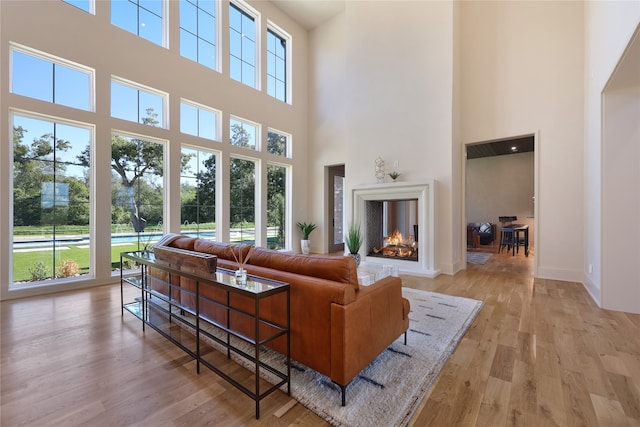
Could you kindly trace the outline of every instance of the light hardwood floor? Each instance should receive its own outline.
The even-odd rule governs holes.
[[[442,275],[436,279],[403,276],[405,286],[484,300],[485,306],[446,365],[411,423],[416,426],[640,426],[640,316],[598,309],[580,284],[532,279],[532,258],[502,254],[493,256],[486,265],[469,265],[468,269],[453,276]],[[298,403],[278,418],[275,414],[291,400],[279,391],[262,402],[260,420],[255,421],[253,401],[206,369],[197,376],[193,360],[150,328],[143,334],[139,321],[127,313],[121,318],[119,285],[1,303],[1,380],[0,424],[4,426],[187,426],[216,425],[321,426],[328,425]]]

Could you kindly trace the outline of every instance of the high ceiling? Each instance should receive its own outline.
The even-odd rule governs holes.
[[[311,30],[344,10],[345,6],[345,0],[271,0],[275,5],[306,29]]]
[[[467,159],[475,159],[479,158],[528,152],[534,152],[534,136],[532,135],[521,137],[491,142],[467,145]]]

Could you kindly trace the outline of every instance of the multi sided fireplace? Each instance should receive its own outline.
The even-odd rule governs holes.
[[[436,181],[418,183],[402,182],[362,185],[353,189],[353,216],[363,229],[364,242],[360,252],[363,264],[392,265],[402,272],[433,277],[437,276],[439,272],[435,268],[435,229],[434,224]]]
[[[370,200],[365,203],[366,216],[365,232],[367,240],[366,252],[368,256],[416,261],[419,259],[418,240],[418,200],[413,198],[408,200]]]

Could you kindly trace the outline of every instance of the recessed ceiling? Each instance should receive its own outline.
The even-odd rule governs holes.
[[[534,152],[534,135],[521,137],[491,142],[474,144],[467,145],[467,160],[480,158],[529,152]]]
[[[307,30],[311,30],[341,12],[345,10],[345,0],[271,0],[273,4],[301,25]]]

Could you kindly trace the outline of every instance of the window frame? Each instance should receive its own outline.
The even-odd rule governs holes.
[[[140,10],[141,8],[150,13],[156,16],[158,16],[149,9],[140,5],[140,0],[110,0],[110,14],[109,21],[111,25],[132,34],[155,45],[168,49],[169,47],[168,40],[169,36],[168,21],[167,17],[168,13],[168,2],[164,0],[160,0],[162,8],[161,25],[162,32],[161,37],[161,43],[159,44],[150,39],[140,35],[140,28],[141,24],[140,17]],[[135,33],[113,22],[113,3],[116,1],[125,1],[136,6],[137,10],[136,19],[136,31]]]
[[[292,211],[293,207],[292,198],[292,186],[293,168],[292,164],[270,160],[267,160],[265,171],[267,178],[265,192],[265,196],[268,201],[269,194],[268,171],[270,166],[279,167],[285,169],[285,201],[284,248],[277,249],[281,251],[291,251],[293,244],[293,228]],[[265,239],[268,245],[268,228],[269,226],[267,218],[265,226]]]
[[[198,112],[203,111],[211,113],[215,115],[215,133],[214,138],[209,138],[205,136],[200,135],[199,133],[196,135],[182,131],[182,114],[180,114],[180,133],[184,135],[188,135],[212,141],[221,142],[222,111],[184,98],[180,98],[180,112],[183,104],[197,109]],[[198,122],[200,119],[198,116]],[[199,125],[198,127],[198,133],[199,131]]]
[[[214,207],[214,222],[216,226],[215,231],[215,241],[220,241],[220,234],[219,230],[220,216],[221,197],[222,165],[222,152],[218,150],[186,143],[182,143],[180,146],[180,154],[182,158],[183,149],[186,149],[215,156],[216,161],[215,182],[215,195],[213,209]],[[193,177],[184,175],[181,168],[179,176],[180,190],[182,193],[182,178],[185,177],[198,179],[195,175]],[[186,233],[183,229],[182,214],[183,203],[181,198],[180,205],[180,225],[181,233]],[[198,228],[196,232],[200,238],[200,234],[199,221],[198,223]],[[201,206],[198,201],[197,207],[199,210]]]
[[[179,8],[178,26],[179,34],[178,50],[181,57],[197,63],[203,66],[218,72],[220,72],[222,67],[222,54],[220,46],[222,27],[220,18],[221,14],[221,1],[217,0],[214,1],[214,13],[213,17],[214,21],[214,43],[210,43],[214,46],[215,53],[214,58],[215,64],[214,68],[201,62],[200,59],[199,42],[197,45],[196,60],[183,55],[182,50],[182,32],[185,31],[196,37],[198,43],[201,39],[209,44],[208,40],[201,38],[200,34],[198,17],[201,12],[210,15],[208,12],[198,6],[197,0],[185,0],[180,1]],[[182,15],[182,5],[187,2],[193,5],[196,9],[196,23],[197,31],[195,34],[187,29],[182,27],[181,23]]]
[[[76,4],[71,2],[68,0],[62,0],[63,2],[68,4],[74,7],[92,15],[95,15],[95,0],[87,0],[88,4],[88,9],[84,9],[84,8]]]
[[[278,158],[285,159],[292,159],[293,155],[292,154],[292,146],[293,148],[292,139],[292,134],[278,130],[274,128],[268,127],[267,130],[267,140],[265,145],[265,149],[267,153]],[[268,143],[269,133],[273,133],[286,137],[285,150],[285,155],[279,155],[268,151],[269,147],[268,148],[269,141]]]
[[[261,135],[262,129],[262,125],[259,123],[233,115],[230,115],[229,120],[229,146],[237,148],[260,152],[262,148],[262,141]],[[231,142],[232,136],[231,127],[232,129],[232,121],[235,121],[242,123],[255,128],[255,133],[254,146],[249,146],[245,147],[234,144]]]
[[[169,109],[169,94],[160,90],[134,82],[111,74],[110,85],[110,117],[116,119],[125,120],[129,122],[141,124],[145,125],[141,120],[140,115],[137,121],[127,119],[113,115],[113,96],[112,85],[114,82],[138,91],[137,104],[138,115],[140,112],[140,91],[153,95],[158,96],[162,99],[162,119],[158,128],[169,130],[169,119],[168,115]],[[146,125],[152,127],[156,127],[157,126]]]
[[[292,66],[291,62],[292,54],[292,36],[271,21],[267,22],[267,69],[266,74],[267,82],[267,86],[266,90],[268,95],[268,80],[269,76],[268,72],[269,68],[268,63],[270,55],[268,49],[268,33],[271,33],[285,41],[286,45],[285,50],[285,99],[283,100],[275,96],[271,95],[272,97],[288,104],[292,105],[292,86],[291,82],[292,76]]]
[[[10,41],[9,52],[9,92],[16,95],[38,100],[44,102],[67,107],[82,111],[95,112],[96,108],[95,95],[95,69],[83,65],[63,58],[16,43]],[[65,67],[81,73],[87,74],[88,78],[88,85],[87,92],[89,105],[87,109],[79,108],[61,103],[55,102],[55,73],[52,77],[52,101],[45,100],[27,95],[23,95],[13,91],[14,73],[13,55],[14,51],[33,58],[51,63],[54,67],[57,65]]]
[[[169,209],[169,192],[168,188],[169,184],[169,170],[166,166],[169,160],[169,154],[170,140],[151,136],[125,130],[112,128],[110,132],[109,152],[111,156],[112,151],[113,137],[116,135],[124,138],[137,139],[147,142],[158,144],[162,146],[163,168],[163,174],[161,178],[162,186],[162,234],[166,234],[167,221]],[[111,158],[109,167],[110,179],[113,172],[111,167]],[[112,270],[112,276],[119,274],[119,270]],[[111,192],[114,190],[112,182],[109,187]],[[114,233],[110,231],[109,235],[112,240]],[[110,204],[111,209],[113,209],[113,199]],[[113,227],[113,219],[111,219],[110,226]],[[147,223],[150,227],[153,223]]]
[[[9,174],[9,189],[8,193],[10,206],[10,222],[8,231],[12,247],[9,253],[8,285],[7,290],[14,291],[36,287],[43,287],[60,286],[70,282],[90,280],[96,278],[96,216],[95,207],[96,199],[95,195],[96,187],[96,169],[94,161],[88,165],[89,196],[89,217],[88,234],[90,243],[89,252],[89,273],[75,277],[55,277],[55,270],[52,278],[17,285],[14,281],[13,272],[14,253],[13,244],[15,243],[13,206],[14,206],[14,172],[13,159],[10,163],[11,174]],[[96,144],[96,125],[51,115],[13,108],[9,108],[8,113],[11,138],[13,138],[13,129],[15,125],[15,117],[19,116],[31,119],[50,122],[55,125],[71,126],[88,130],[90,135],[89,145],[90,153],[90,158],[95,158]],[[14,155],[13,144],[9,145],[9,154],[12,160]],[[56,240],[53,238],[55,254]]]
[[[229,43],[228,47],[229,69],[229,77],[233,80],[260,91],[262,87],[261,77],[261,49],[262,43],[261,24],[261,16],[260,12],[241,0],[231,0],[229,3],[229,14],[231,8],[237,9],[240,13],[245,15],[252,19],[254,24],[254,30],[255,38],[254,42],[255,46],[253,54],[254,68],[253,78],[254,82],[253,86],[246,83],[243,78],[243,72],[239,80],[235,79],[231,74],[231,61],[234,56],[231,51],[231,32],[236,30],[231,25],[229,16],[227,24]],[[244,55],[238,58],[242,64],[244,61]]]

